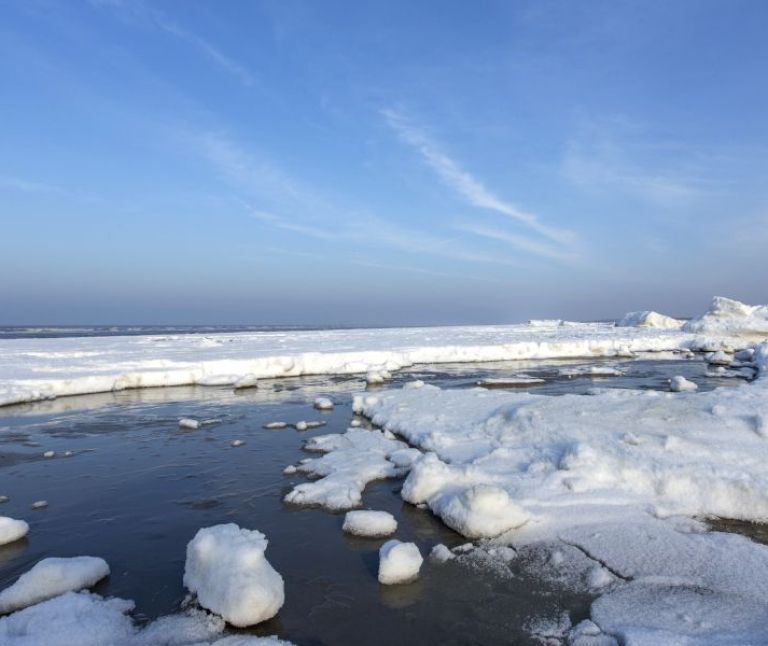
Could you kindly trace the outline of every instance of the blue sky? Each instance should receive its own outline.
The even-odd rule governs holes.
[[[388,2],[290,1],[7,0],[0,5],[0,305],[0,323],[458,323],[518,321],[533,317],[603,318],[646,307],[674,314],[699,313],[715,294],[768,303],[768,38],[768,3],[757,0]]]

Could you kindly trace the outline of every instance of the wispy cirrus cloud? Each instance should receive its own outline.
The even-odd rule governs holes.
[[[698,201],[722,192],[724,185],[722,172],[713,169],[722,165],[709,160],[698,151],[688,148],[680,149],[669,142],[657,141],[639,125],[617,118],[585,122],[567,142],[561,160],[561,173],[572,185],[588,191],[632,197],[662,207],[687,207]]]
[[[340,241],[368,247],[382,246],[419,257],[430,256],[471,263],[501,265],[520,267],[519,261],[504,254],[496,254],[474,249],[459,237],[441,236],[397,224],[365,210],[338,203],[285,172],[276,165],[254,154],[225,134],[208,132],[195,135],[192,142],[204,158],[241,193],[237,201],[247,214],[264,225],[324,241]],[[268,207],[255,206],[254,202],[267,203]]]
[[[4,188],[27,193],[66,193],[65,189],[60,187],[45,183],[14,176],[0,175],[0,188]]]
[[[168,18],[164,13],[155,7],[149,6],[137,0],[89,0],[95,8],[111,10],[127,20],[156,28],[193,47],[224,71],[238,79],[243,85],[250,87],[258,84],[256,79],[248,67],[225,53],[205,38]]]
[[[462,197],[470,205],[497,213],[515,221],[531,231],[561,245],[571,245],[576,239],[575,232],[544,224],[537,215],[530,213],[499,197],[489,189],[478,179],[461,167],[459,163],[444,152],[427,134],[424,130],[414,125],[404,112],[390,108],[381,110],[382,115],[388,124],[401,140],[415,150],[444,183]]]
[[[579,258],[579,254],[574,250],[533,240],[527,237],[492,227],[471,222],[463,222],[456,224],[455,228],[470,234],[506,244],[522,252],[562,262],[573,262]]]

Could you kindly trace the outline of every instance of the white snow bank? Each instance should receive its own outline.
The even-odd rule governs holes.
[[[40,561],[28,571],[20,576],[14,584],[0,592],[0,614],[4,614],[39,603],[68,592],[75,592],[91,587],[110,573],[110,568],[104,559],[88,556],[64,558],[46,558]]]
[[[265,554],[268,542],[263,534],[254,530],[242,529],[233,523],[200,529],[188,545],[183,585],[196,594],[200,605],[220,615],[230,624],[241,627],[257,624],[274,616],[284,604],[284,584],[282,578],[267,561]]]
[[[628,312],[617,324],[618,327],[638,327],[675,330],[680,329],[685,322],[653,311],[646,311]]]
[[[70,592],[63,595],[17,612],[0,620],[0,643],[4,646],[203,646],[281,646],[289,644],[274,637],[231,636],[221,638],[226,625],[222,619],[199,610],[159,618],[140,630],[128,615],[134,608],[134,602],[118,598],[104,599],[98,595],[85,592],[77,593]]]
[[[20,539],[27,535],[30,526],[24,521],[11,518],[10,517],[0,516],[0,545],[4,545]]]
[[[404,543],[394,539],[387,542],[381,547],[379,552],[380,558],[378,576],[379,582],[386,585],[410,582],[417,578],[423,559],[417,546],[413,543]]]
[[[393,515],[385,511],[361,510],[346,512],[342,530],[358,536],[373,537],[387,536],[394,533],[397,529],[397,522]]]
[[[397,463],[397,458],[403,458],[403,453],[397,453],[409,447],[403,442],[385,437],[383,432],[351,428],[343,434],[331,434],[312,438],[304,445],[307,450],[327,453],[320,458],[308,460],[297,466],[297,471],[320,479],[300,484],[285,496],[285,502],[303,505],[319,505],[332,510],[350,509],[359,506],[362,500],[362,492],[366,485],[373,480],[402,476],[406,469]],[[396,461],[390,460],[391,455]]]
[[[619,390],[601,391],[591,396],[567,395],[555,397],[482,390],[442,390],[433,386],[380,392],[374,397],[356,397],[354,409],[427,453],[415,460],[401,492],[404,499],[415,504],[425,504],[448,525],[471,538],[496,537],[493,544],[523,546],[544,541],[565,543],[595,562],[584,580],[591,589],[605,591],[592,607],[592,623],[576,626],[568,639],[577,644],[638,643],[694,643],[763,644],[768,630],[768,548],[737,535],[710,532],[699,522],[685,518],[721,517],[768,522],[768,384],[768,342],[747,357],[762,376],[743,388],[687,393]]]
[[[682,376],[675,376],[670,379],[670,390],[673,392],[692,392],[698,390],[698,385]]]
[[[549,327],[522,325],[391,329],[272,332],[221,334],[206,339],[197,335],[40,339],[0,339],[0,405],[42,400],[63,396],[138,388],[200,384],[230,384],[236,387],[256,383],[258,379],[319,374],[365,374],[378,383],[386,380],[392,370],[423,363],[472,362],[529,359],[626,356],[630,352],[667,351],[710,345],[705,338],[675,330],[624,327],[618,328],[609,324],[571,324]],[[740,347],[737,339],[731,345]]]
[[[685,332],[722,335],[751,336],[761,339],[768,339],[768,306],[764,305],[753,306],[734,300],[722,297],[715,297],[706,313],[687,322],[683,327]]]

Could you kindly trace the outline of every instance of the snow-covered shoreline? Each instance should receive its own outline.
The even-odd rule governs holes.
[[[140,388],[195,385],[227,386],[259,379],[327,374],[332,375],[364,374],[379,370],[391,371],[418,364],[500,361],[526,359],[622,357],[632,353],[684,350],[716,350],[722,347],[737,348],[746,345],[740,337],[715,338],[706,334],[693,334],[678,330],[620,327],[611,324],[565,323],[546,327],[527,325],[347,330],[221,334],[204,336],[192,335],[0,340],[0,406],[31,402],[59,397]]]

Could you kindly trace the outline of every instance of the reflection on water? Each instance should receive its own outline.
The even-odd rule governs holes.
[[[541,579],[522,557],[499,569],[481,566],[465,557],[440,566],[426,562],[420,580],[404,586],[380,586],[376,577],[380,540],[352,537],[341,532],[342,515],[284,505],[281,498],[302,477],[282,475],[283,468],[303,457],[302,442],[313,435],[344,431],[352,417],[351,394],[365,387],[359,376],[339,378],[313,377],[264,381],[259,388],[235,392],[230,389],[197,387],[140,390],[76,397],[0,409],[0,494],[9,496],[0,513],[27,520],[32,528],[27,539],[0,548],[0,589],[43,557],[89,554],[107,559],[113,574],[96,588],[97,592],[136,600],[138,618],[151,618],[178,610],[185,596],[182,579],[186,544],[200,527],[229,521],[265,532],[269,540],[268,558],[286,580],[286,604],[277,617],[250,632],[273,634],[307,644],[410,643],[530,643],[523,627],[532,617],[555,616],[565,608],[575,621],[587,615],[590,596]],[[394,386],[416,377],[446,387],[472,387],[479,378],[510,376],[521,372],[547,380],[529,391],[552,395],[585,391],[594,386],[665,388],[668,377],[681,373],[705,389],[736,381],[705,378],[701,362],[622,361],[626,377],[565,379],[557,377],[557,368],[579,362],[551,362],[422,366],[396,374]],[[364,506],[392,512],[400,522],[396,538],[417,543],[425,556],[437,542],[453,546],[466,542],[427,512],[404,503],[399,496],[400,481],[378,481],[367,488]],[[328,426],[301,433],[292,429],[266,430],[262,425],[274,421],[323,420]],[[317,394],[328,394],[338,402],[334,411],[318,412],[310,407]],[[189,432],[177,427],[179,417],[218,421]],[[50,502],[47,510],[31,511],[30,505],[41,498]],[[240,448],[229,445],[235,438],[246,441]],[[57,453],[51,460],[41,457],[49,449]]]

